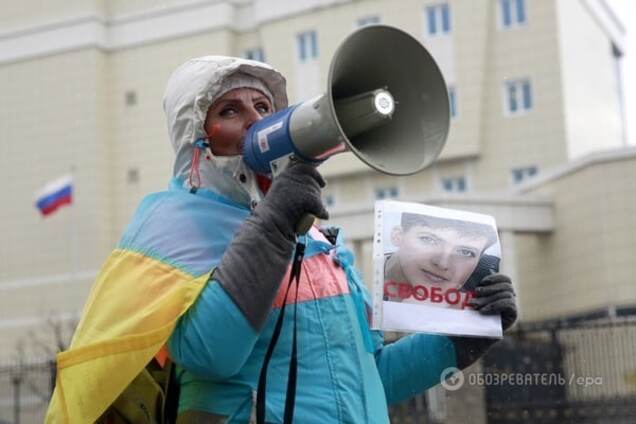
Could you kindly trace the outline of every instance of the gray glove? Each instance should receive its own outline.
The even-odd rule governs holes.
[[[475,297],[469,301],[470,305],[481,313],[491,315],[500,314],[502,322],[502,327],[505,332],[516,321],[517,315],[517,308],[515,300],[515,292],[509,277],[502,274],[492,274],[482,279],[475,289]],[[469,366],[482,356],[489,348],[497,342],[497,339],[463,337],[451,337],[455,347],[457,364],[458,368],[463,369]]]
[[[264,324],[293,253],[296,237],[295,230],[303,215],[310,214],[323,219],[329,218],[321,200],[321,188],[325,186],[325,182],[314,166],[299,162],[293,162],[276,178],[265,197],[240,227],[233,241],[223,255],[219,265],[213,275],[242,311],[254,329],[260,330]]]

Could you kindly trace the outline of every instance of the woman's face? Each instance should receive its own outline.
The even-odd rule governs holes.
[[[249,127],[255,122],[272,113],[272,106],[268,98],[258,90],[247,88],[238,88],[228,92],[214,102],[208,110],[204,129],[210,138],[211,150],[217,156],[225,156],[238,155],[242,153],[242,145],[244,137]]]
[[[393,242],[399,249],[397,253],[404,276],[412,284],[422,284],[428,286],[439,286],[445,289],[460,288],[472,273],[476,266],[488,239],[484,236],[466,236],[451,228],[431,228],[421,225],[416,225],[403,232],[399,227],[395,229],[392,235]]]

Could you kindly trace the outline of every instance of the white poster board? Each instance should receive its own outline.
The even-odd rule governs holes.
[[[486,215],[413,203],[390,201],[378,201],[375,205],[375,223],[373,256],[374,268],[372,328],[377,329],[405,332],[421,332],[454,335],[502,338],[501,320],[499,315],[484,315],[472,309],[467,303],[473,296],[476,284],[484,277],[498,271],[501,254],[501,248],[494,218]]]

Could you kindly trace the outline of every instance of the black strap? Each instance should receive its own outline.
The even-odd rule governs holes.
[[[288,285],[283,302],[264,360],[260,373],[257,394],[257,405],[256,412],[257,424],[265,424],[266,389],[267,369],[280,334],[284,318],[288,294],[293,281],[296,280],[296,297],[294,305],[292,350],[290,362],[283,424],[291,424],[293,421],[293,417],[295,402],[297,375],[297,328],[296,321],[298,293],[300,273],[302,263],[304,255],[305,245],[299,241],[296,246]]]
[[[178,406],[180,394],[180,386],[177,381],[176,370],[176,364],[169,359],[166,365],[170,367],[169,371],[169,375],[166,387],[166,396],[164,410],[164,424],[172,424],[176,423],[178,412]]]

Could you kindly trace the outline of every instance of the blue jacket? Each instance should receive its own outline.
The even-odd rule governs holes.
[[[381,331],[370,331],[367,319],[369,307],[367,290],[354,268],[353,255],[343,246],[341,234],[334,247],[315,229],[309,234],[298,296],[298,382],[294,418],[301,423],[385,423],[389,421],[387,406],[407,399],[437,384],[443,370],[456,364],[453,344],[447,336],[415,334],[385,345]],[[181,367],[178,374],[181,390],[179,411],[196,410],[227,416],[230,423],[248,422],[253,412],[259,373],[280,309],[287,284],[286,275],[263,330],[257,333],[219,283],[213,280],[208,283],[195,303],[179,322],[169,341],[168,347],[172,358]],[[192,198],[205,199],[194,203],[201,213],[188,214],[194,228],[205,229],[200,232],[215,248],[190,260],[190,266],[202,268],[219,262],[223,250],[231,241],[231,237],[249,211],[243,207],[206,190],[199,190]],[[292,308],[286,308],[285,323],[268,371],[266,422],[282,423],[291,346]],[[171,191],[184,191],[178,183],[172,183]],[[293,289],[287,303],[295,302]],[[175,233],[177,239],[184,236]]]

